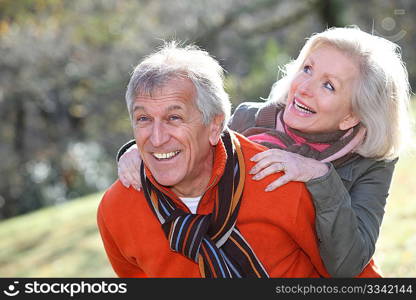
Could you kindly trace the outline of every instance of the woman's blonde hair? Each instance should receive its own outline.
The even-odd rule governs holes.
[[[362,125],[367,129],[366,136],[363,142],[355,151],[363,156],[379,159],[392,159],[398,156],[401,146],[411,138],[411,130],[409,112],[410,89],[407,71],[401,58],[400,49],[398,45],[383,38],[372,35],[362,31],[356,27],[346,27],[344,28],[331,28],[311,36],[305,44],[296,60],[286,65],[283,70],[284,76],[273,85],[268,101],[274,102],[278,105],[285,105],[292,78],[302,67],[305,59],[311,52],[322,46],[330,46],[334,47],[355,61],[359,67],[359,77],[356,81],[351,101],[352,111],[360,120]]]

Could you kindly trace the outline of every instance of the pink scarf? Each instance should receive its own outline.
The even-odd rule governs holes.
[[[295,153],[324,162],[332,162],[336,167],[358,156],[354,151],[362,142],[365,136],[366,129],[359,124],[351,129],[343,131],[340,130],[332,133],[306,134],[292,128],[286,125],[283,120],[283,109],[277,112],[275,129],[262,127],[254,127],[242,132],[251,140],[264,145],[270,148],[276,148]]]

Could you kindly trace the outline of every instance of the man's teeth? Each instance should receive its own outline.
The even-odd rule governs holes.
[[[295,100],[294,99],[295,108],[299,111],[304,113],[311,114],[315,113],[317,112],[313,111],[309,108],[301,104]]]
[[[158,159],[168,159],[173,157],[177,155],[180,151],[172,151],[174,152],[164,153],[153,153],[154,156]]]

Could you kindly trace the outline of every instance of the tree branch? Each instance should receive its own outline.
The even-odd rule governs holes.
[[[264,34],[275,31],[275,30],[280,29],[293,23],[296,22],[310,14],[311,11],[317,10],[318,5],[319,1],[313,0],[309,0],[305,6],[300,8],[296,11],[290,15],[265,23],[259,25],[255,27],[248,30],[241,31],[242,36],[246,37],[257,34]]]

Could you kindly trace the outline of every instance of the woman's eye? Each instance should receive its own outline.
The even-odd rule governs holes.
[[[308,73],[308,75],[311,71],[311,66],[307,65],[306,64],[303,68],[303,72],[306,73]]]
[[[335,91],[335,89],[331,83],[329,82],[325,82],[324,85],[325,88],[331,91]]]

